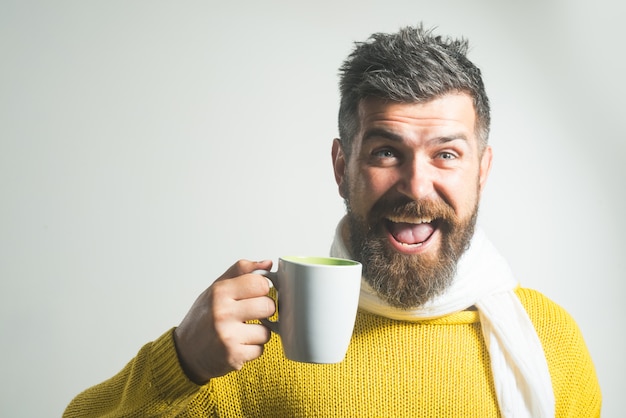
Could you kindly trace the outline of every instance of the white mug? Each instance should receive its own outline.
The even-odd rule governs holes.
[[[357,261],[328,257],[305,257],[292,256],[279,258],[277,272],[259,271],[271,280],[277,291],[278,299],[277,307],[278,313],[278,320],[274,322],[263,318],[261,322],[280,336],[285,356],[294,361],[312,363],[338,363],[344,359],[352,336],[359,298],[362,266]]]

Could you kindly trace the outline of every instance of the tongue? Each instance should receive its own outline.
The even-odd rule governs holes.
[[[431,224],[425,223],[418,224],[402,223],[397,223],[389,222],[389,230],[396,240],[402,243],[409,244],[417,244],[423,242],[428,239],[434,230]]]

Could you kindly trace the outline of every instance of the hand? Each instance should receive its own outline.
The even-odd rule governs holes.
[[[197,384],[204,384],[212,378],[224,375],[234,370],[240,370],[246,362],[260,357],[263,352],[264,344],[269,341],[271,333],[264,325],[245,323],[250,320],[269,317],[275,313],[275,302],[268,295],[270,286],[266,278],[258,274],[251,274],[256,270],[271,270],[272,261],[254,262],[240,259],[199,296],[179,326],[174,330],[174,339],[180,363],[187,376]]]

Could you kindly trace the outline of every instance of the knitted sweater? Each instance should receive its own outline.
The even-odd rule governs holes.
[[[171,330],[153,342],[144,346],[135,358],[116,376],[79,394],[66,409],[64,417],[160,416],[166,417],[500,417],[487,352],[482,336],[477,311],[468,310],[439,319],[419,322],[396,321],[360,311],[349,350],[344,361],[338,364],[320,365],[292,362],[284,358],[279,337],[273,335],[261,358],[246,364],[243,369],[212,380],[204,386],[197,386],[186,378],[178,363]],[[535,326],[546,355],[556,402],[556,417],[600,417],[601,395],[594,367],[579,329],[571,317],[560,307],[536,291],[518,288],[517,294]]]

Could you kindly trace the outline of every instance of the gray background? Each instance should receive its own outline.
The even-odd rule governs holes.
[[[0,415],[13,417],[58,416],[76,393],[117,373],[142,345],[178,324],[197,295],[238,258],[273,259],[286,254],[325,255],[344,207],[333,180],[330,156],[331,139],[336,135],[337,69],[355,42],[377,31],[391,31],[420,20],[446,34],[467,36],[472,44],[471,58],[482,68],[493,108],[494,167],[482,202],[481,224],[508,259],[522,284],[538,289],[566,308],[577,320],[587,340],[603,388],[605,417],[618,417],[626,406],[621,388],[626,348],[620,307],[624,292],[625,209],[624,48],[625,31],[617,1],[361,1],[272,2],[56,1],[0,0],[0,376]]]

